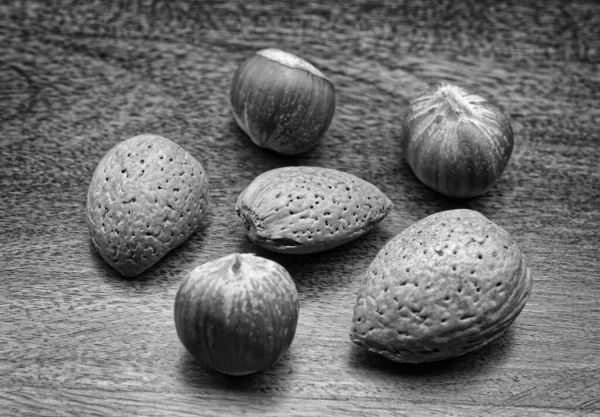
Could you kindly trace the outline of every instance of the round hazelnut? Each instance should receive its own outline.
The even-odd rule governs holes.
[[[333,83],[320,71],[310,63],[290,53],[278,49],[268,48],[259,51],[247,59],[238,67],[233,76],[230,93],[230,102],[236,122],[255,144],[282,154],[293,155],[308,151],[319,142],[331,123],[335,108],[335,91]]]
[[[419,94],[411,101],[403,122],[401,137],[401,144],[404,156],[415,174],[424,184],[442,194],[456,198],[468,198],[481,195],[495,185],[505,168],[512,153],[514,140],[512,127],[508,118],[498,107],[479,94],[467,88],[445,83],[439,83],[430,86]]]
[[[178,336],[185,348],[206,368],[229,375],[244,375],[264,370],[276,363],[287,351],[294,339],[299,313],[299,296],[294,281],[286,269],[276,262],[251,254],[234,253],[207,262],[192,270],[180,286],[175,299],[174,311],[175,325]]]

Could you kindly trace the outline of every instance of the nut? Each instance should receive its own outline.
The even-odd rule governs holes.
[[[194,269],[180,286],[175,300],[174,315],[177,334],[185,348],[201,363],[207,368],[230,375],[243,375],[266,369],[278,361],[290,346],[295,335],[299,311],[299,298],[295,284],[288,272],[280,265],[270,260],[250,254],[232,254],[206,263]]]
[[[353,341],[371,351],[397,362],[427,362],[458,356],[479,348],[500,336],[517,317],[527,302],[532,286],[531,273],[520,250],[506,231],[475,211],[460,209],[441,212],[427,217],[407,228],[384,246],[372,262],[361,285],[355,306],[350,336]]]
[[[261,174],[239,195],[236,207],[237,212],[243,221],[248,238],[259,246],[276,252],[300,254],[312,253],[327,250],[356,239],[369,231],[386,216],[392,207],[392,202],[374,185],[354,175],[333,169],[303,166],[277,168]]]
[[[146,134],[133,137],[118,144],[108,151],[96,167],[88,189],[86,212],[87,223],[93,244],[105,261],[122,274],[129,278],[142,273],[187,239],[198,227],[205,211],[208,197],[208,180],[202,165],[193,157],[174,142],[159,136]]]
[[[401,141],[405,158],[415,174],[424,184],[440,193],[450,197],[467,198],[478,196],[489,190],[498,180],[507,165],[513,149],[514,138],[512,128],[508,118],[498,107],[477,93],[465,88],[449,84],[434,84],[423,91],[411,101],[403,122]]]
[[[335,111],[335,96],[334,85],[322,72],[306,61],[290,53],[277,49],[270,48],[261,50],[244,61],[235,72],[231,83],[230,100],[234,117],[237,123],[256,145],[267,148],[282,154],[291,155],[306,152],[317,144],[329,127]]]

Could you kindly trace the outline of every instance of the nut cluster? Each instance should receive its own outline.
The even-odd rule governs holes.
[[[386,243],[367,270],[356,299],[350,337],[355,343],[397,362],[424,362],[458,356],[482,346],[502,334],[522,310],[531,290],[531,275],[523,256],[506,231],[472,210],[449,210],[420,220]],[[86,211],[91,239],[99,253],[117,272],[129,277],[143,273],[196,231],[204,215],[208,199],[208,180],[201,163],[174,142],[156,135],[139,135],[114,146],[99,163],[90,183]],[[273,365],[286,353],[295,335],[300,307],[298,292],[290,274],[278,263],[256,255],[234,253],[214,259],[195,268],[181,284],[175,298],[174,317],[178,337],[187,350],[207,368],[230,375],[240,375],[261,371]],[[393,203],[378,187],[355,175],[327,167],[291,166],[266,171],[252,180],[238,197],[235,209],[249,241],[270,251],[300,255],[328,251],[371,232],[392,211]],[[509,118],[495,105],[470,89],[448,84],[433,84],[411,101],[401,125],[401,147],[407,162],[421,182],[448,197],[469,198],[484,194],[498,181],[511,156],[514,138]],[[309,151],[321,141],[333,120],[336,105],[334,83],[310,62],[284,51],[271,48],[260,50],[241,63],[231,79],[230,101],[233,118],[254,144],[282,155],[293,155]]]

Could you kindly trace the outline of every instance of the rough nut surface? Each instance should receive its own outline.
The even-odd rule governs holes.
[[[261,247],[277,252],[302,254],[324,251],[358,238],[370,230],[386,216],[392,207],[392,202],[374,185],[354,175],[333,169],[303,166],[278,168],[259,175],[239,196],[236,209],[244,224],[248,238]]]
[[[532,277],[521,252],[507,232],[477,212],[463,209],[440,212],[427,217],[409,227],[386,244],[377,255],[369,267],[360,288],[355,306],[350,336],[353,341],[394,361],[415,363],[433,361],[461,355],[485,345],[503,333],[516,318],[527,302],[532,286]]]
[[[206,173],[201,164],[177,144],[160,136],[146,134],[134,137],[117,144],[102,158],[95,171],[88,189],[86,213],[87,223],[93,244],[104,259],[121,274],[130,277],[140,274],[158,261],[168,252],[186,240],[197,228],[204,214],[208,196],[208,182]]]

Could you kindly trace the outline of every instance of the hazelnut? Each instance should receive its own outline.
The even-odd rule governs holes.
[[[261,50],[244,61],[235,72],[231,83],[230,100],[234,117],[237,123],[256,145],[287,155],[299,154],[312,148],[319,142],[331,123],[335,108],[335,91],[333,83],[320,71],[308,62],[290,53],[278,49],[271,48]]]
[[[299,297],[294,281],[286,269],[276,262],[251,254],[234,253],[205,263],[192,270],[180,286],[175,299],[174,312],[176,331],[184,347],[206,368],[229,375],[244,375],[264,370],[274,364],[286,353],[294,338],[299,314]]]
[[[424,184],[440,193],[450,197],[467,198],[478,196],[486,192],[498,181],[508,162],[513,149],[513,131],[508,117],[495,105],[477,93],[465,88],[450,84],[432,84],[411,101],[403,122],[401,137],[401,144],[405,158],[415,174]]]

